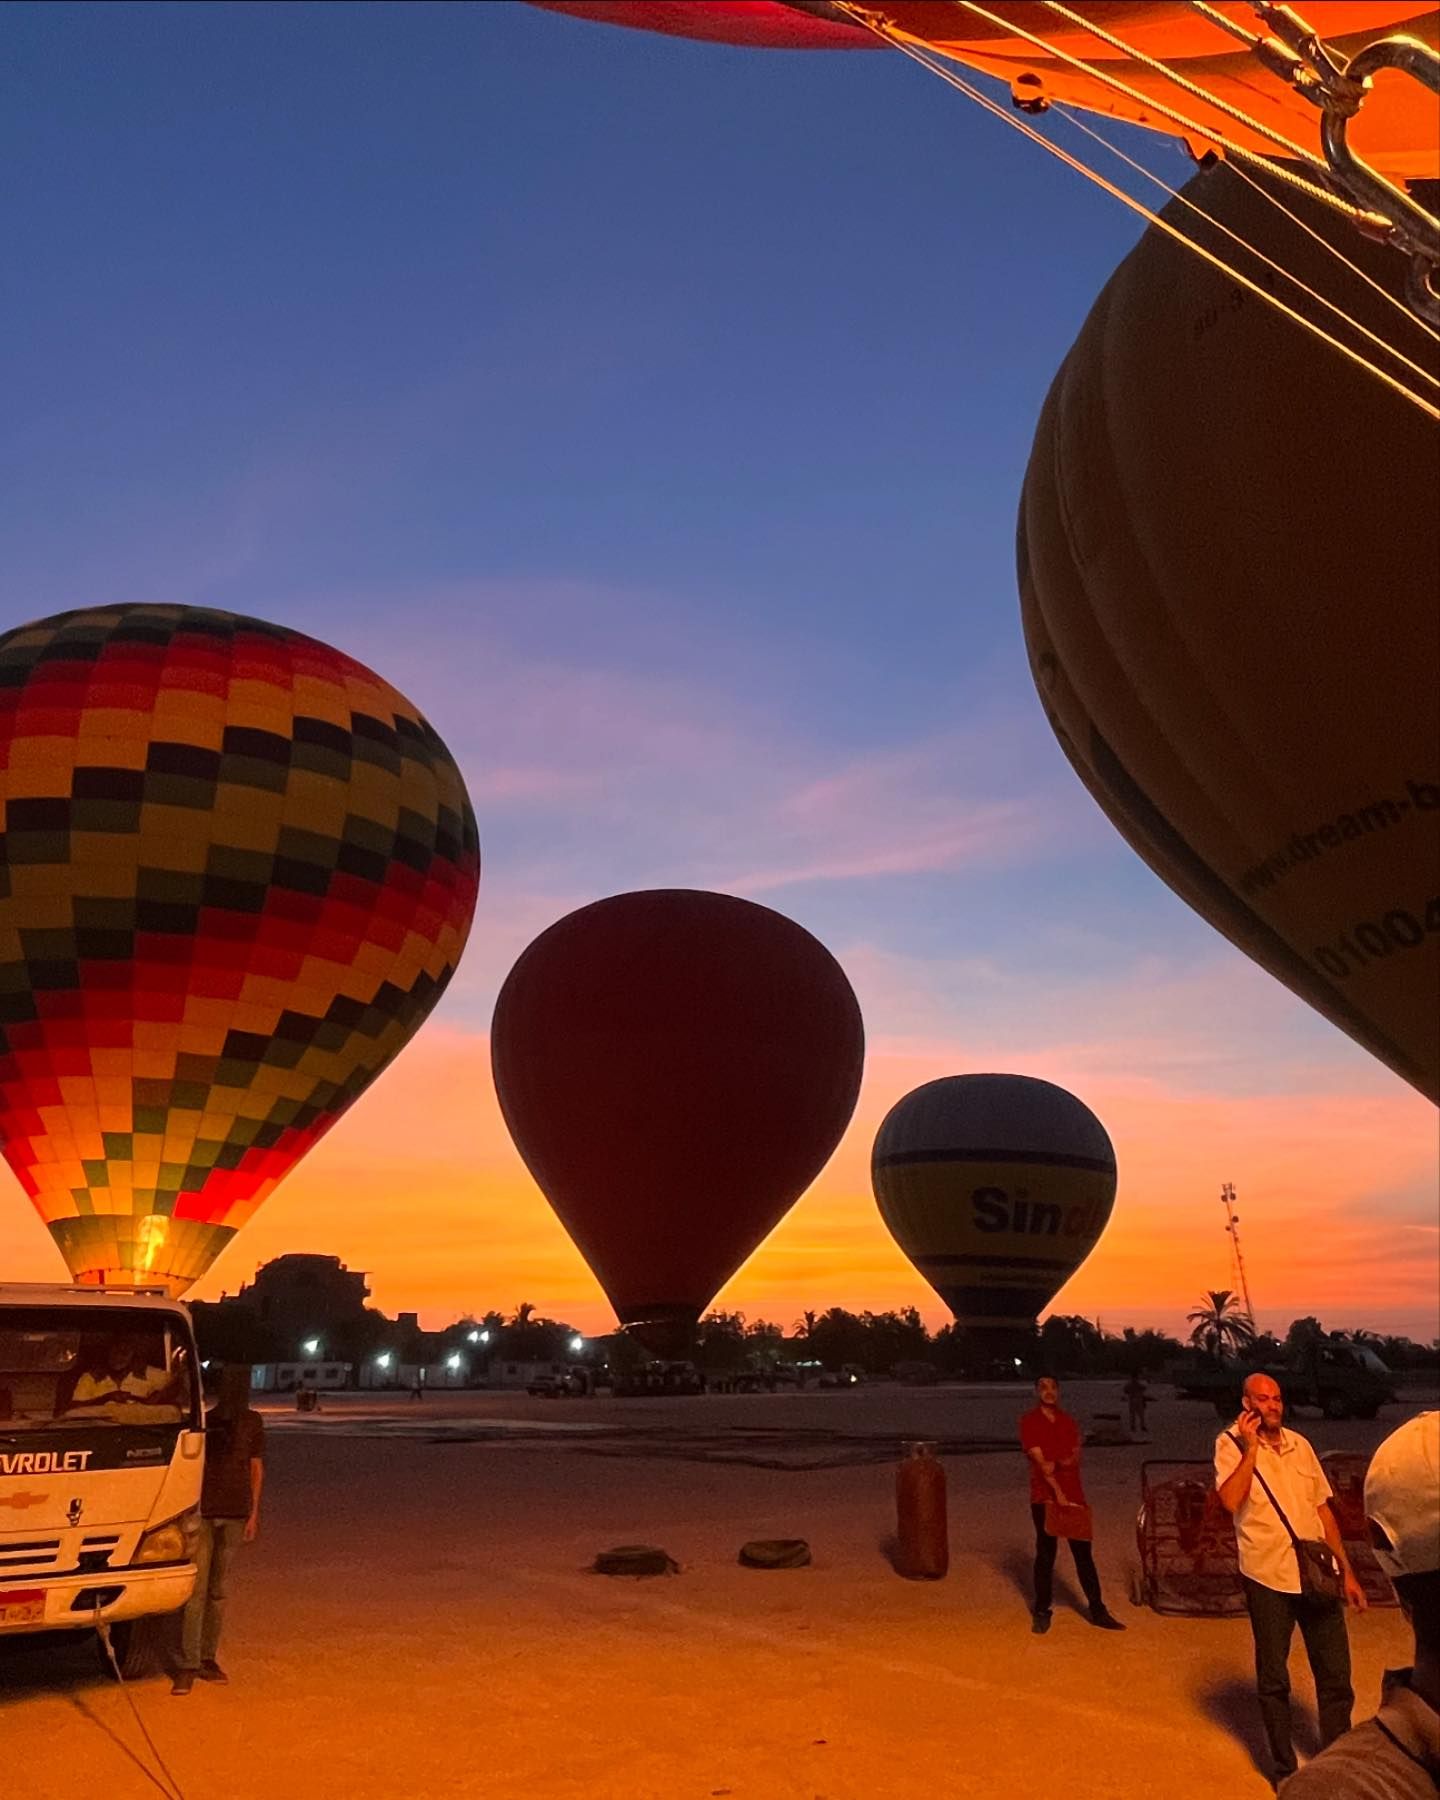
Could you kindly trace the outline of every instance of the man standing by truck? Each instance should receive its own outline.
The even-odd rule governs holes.
[[[1242,1410],[1233,1428],[1219,1434],[1215,1450],[1215,1477],[1220,1500],[1235,1521],[1238,1557],[1254,1642],[1258,1702],[1273,1761],[1272,1782],[1276,1787],[1297,1769],[1292,1737],[1288,1659],[1294,1628],[1298,1623],[1315,1680],[1322,1744],[1326,1746],[1349,1730],[1353,1700],[1348,1637],[1343,1602],[1304,1592],[1296,1540],[1325,1539],[1343,1571],[1345,1602],[1363,1610],[1366,1598],[1345,1556],[1338,1524],[1329,1505],[1332,1491],[1309,1441],[1283,1426],[1284,1403],[1279,1384],[1269,1375],[1254,1372],[1244,1383]]]
[[[237,1547],[257,1537],[264,1470],[264,1424],[260,1414],[250,1407],[250,1369],[245,1364],[230,1364],[221,1371],[216,1405],[207,1413],[205,1466],[201,1503],[200,1535],[195,1554],[197,1573],[193,1596],[184,1611],[181,1658],[173,1676],[172,1695],[189,1695],[197,1678],[221,1684],[228,1679],[217,1659],[229,1567]]]

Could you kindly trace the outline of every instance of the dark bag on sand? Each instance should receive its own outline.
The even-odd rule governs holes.
[[[737,1559],[744,1566],[762,1569],[787,1569],[809,1566],[812,1560],[808,1543],[802,1539],[788,1540],[753,1540],[742,1546]]]
[[[598,1554],[592,1566],[592,1572],[608,1575],[621,1575],[635,1577],[655,1576],[679,1573],[679,1564],[662,1549],[654,1546],[635,1545],[617,1547]]]
[[[1051,1501],[1046,1503],[1044,1528],[1047,1534],[1053,1537],[1088,1542],[1093,1540],[1093,1514],[1090,1506],[1084,1503],[1066,1504]]]
[[[1343,1601],[1345,1592],[1343,1567],[1333,1548],[1324,1539],[1300,1539],[1258,1468],[1258,1458],[1254,1474],[1289,1536],[1296,1554],[1302,1595],[1315,1599]],[[1228,1433],[1231,1439],[1244,1455],[1244,1445],[1234,1433]]]

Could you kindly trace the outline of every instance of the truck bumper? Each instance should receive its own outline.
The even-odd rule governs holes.
[[[194,1563],[147,1568],[125,1568],[31,1580],[0,1579],[0,1637],[40,1631],[81,1628],[95,1624],[97,1600],[100,1618],[108,1623],[172,1612],[185,1605],[192,1593],[197,1575]]]

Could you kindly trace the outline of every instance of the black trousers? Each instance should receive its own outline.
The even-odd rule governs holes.
[[[1035,1612],[1047,1613],[1051,1610],[1053,1590],[1053,1574],[1059,1540],[1045,1530],[1045,1505],[1032,1502],[1031,1511],[1034,1524],[1036,1544],[1034,1568]],[[1094,1562],[1091,1544],[1086,1541],[1071,1539],[1069,1543],[1080,1585],[1091,1608],[1097,1611],[1103,1607],[1099,1578]]]
[[[1315,1682],[1322,1746],[1326,1746],[1349,1730],[1354,1699],[1344,1603],[1273,1590],[1246,1577],[1243,1582],[1254,1642],[1258,1702],[1277,1777],[1282,1779],[1297,1768],[1292,1741],[1288,1661],[1294,1628],[1298,1623]]]

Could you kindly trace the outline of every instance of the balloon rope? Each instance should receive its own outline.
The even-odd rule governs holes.
[[[1102,41],[1254,132],[1290,152],[1320,178],[1314,183],[1227,138],[1184,119],[1183,115],[1138,93],[1104,69],[1063,52],[1043,38],[1011,26],[1019,34],[1101,82],[1124,93],[1226,150],[1230,158],[1257,164],[1289,184],[1321,200],[1359,225],[1372,220],[1379,236],[1389,238],[1393,224],[1385,215],[1368,211],[1335,191],[1333,173],[1326,161],[1186,77],[1171,66],[1105,30],[1057,0],[1041,0],[1051,12],[1083,28]],[[1224,25],[1253,47],[1262,40],[1195,0],[1190,3],[1215,23]],[[951,0],[988,18],[995,18],[969,0]]]
[[[1324,247],[1327,252],[1383,297],[1400,316],[1440,343],[1440,333],[1399,298],[1346,255],[1258,181],[1240,163],[1226,160],[1233,174],[1249,185],[1268,202]]]
[[[1197,139],[1223,149],[1230,158],[1259,165],[1276,178],[1332,208],[1358,226],[1369,220],[1383,233],[1389,233],[1390,221],[1378,214],[1369,213],[1333,190],[1327,165],[1306,150],[1184,78],[1156,59],[1141,53],[1075,14],[1077,22],[1164,76],[1190,89],[1219,111],[1229,114],[1257,135],[1271,138],[1321,178],[1316,183],[1194,120],[1159,101],[1140,93],[1106,70],[1055,47],[1048,40],[994,14],[970,0],[948,0],[951,5],[964,8],[1026,40],[1097,81],[1133,99],[1138,104],[1174,122]],[[832,0],[839,10],[875,31],[878,22],[847,0]],[[879,33],[898,46],[907,39],[902,35],[890,36],[883,28]],[[936,47],[921,39],[908,39],[931,50]]]
[[[1381,368],[1198,243],[1153,210],[999,104],[915,42],[904,37],[851,0],[831,0],[837,10],[855,20],[1013,128],[1102,189],[1151,224],[1369,374],[1428,417],[1440,423],[1440,410]]]
[[[1440,388],[1440,378],[1351,315],[1347,310],[1306,284],[1302,279],[1196,203],[1185,194],[1116,145],[1065,106],[1056,105],[1055,110],[1072,125],[1227,236],[1382,350],[1430,386]],[[1339,261],[1393,304],[1402,315],[1440,340],[1439,336],[1385,288],[1329,244],[1279,201],[1273,202],[1281,212],[1332,251]],[[1234,164],[1224,164],[1268,199],[1266,189]]]
[[[1203,0],[1189,0],[1190,8],[1219,28],[1227,32],[1252,50],[1262,41],[1261,35],[1242,25]]]
[[[1048,11],[1084,29],[1113,48],[1179,86],[1183,90],[1284,150],[1289,157],[1305,163],[1324,177],[1329,174],[1324,161],[1275,129],[1252,119],[1240,109],[1211,94],[1159,60],[1137,50],[1057,0],[1041,0]],[[1049,42],[1044,36],[1026,30],[1013,20],[1006,20],[973,0],[952,0],[955,4],[977,17],[1035,45],[1058,60],[1126,96],[1144,108],[1160,114],[1200,138],[1239,149],[1180,112],[1130,86],[1114,74]]]

